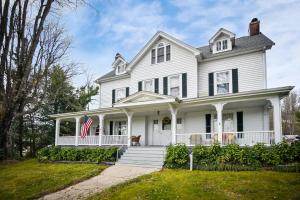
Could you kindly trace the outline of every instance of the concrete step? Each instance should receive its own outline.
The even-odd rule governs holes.
[[[147,168],[154,168],[161,169],[162,167],[163,166],[149,165],[136,164],[132,164],[120,163],[116,163],[116,165],[120,165],[123,166],[121,165],[125,166],[123,165],[128,166],[140,167]]]
[[[119,160],[118,163],[121,164],[127,164],[140,165],[144,165],[159,166],[163,166],[164,163],[161,161],[147,161],[131,160]]]
[[[124,153],[122,157],[137,157],[152,158],[159,158],[163,159],[165,156],[165,154],[146,154],[138,153],[140,154],[136,153],[126,153],[125,155]]]
[[[122,156],[119,160],[121,161],[122,160],[134,160],[141,161],[145,161],[145,162],[149,161],[153,162],[151,161],[156,161],[163,162],[164,160],[164,158],[162,157],[133,157],[125,155],[126,156]]]

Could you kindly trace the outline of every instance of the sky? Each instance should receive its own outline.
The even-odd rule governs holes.
[[[235,33],[237,38],[248,35],[248,25],[252,18],[256,17],[260,20],[261,32],[274,41],[275,45],[272,49],[267,51],[267,70],[268,80],[267,84],[269,88],[292,85],[296,86],[296,90],[300,90],[300,0],[222,0],[218,1],[212,0],[180,0],[168,1],[164,0],[158,1],[142,0],[90,0],[88,5],[83,5],[78,8],[63,10],[61,20],[68,34],[72,39],[72,47],[69,53],[71,59],[80,64],[83,73],[72,81],[77,86],[83,85],[88,78],[94,80],[112,69],[111,65],[117,52],[121,53],[129,63],[133,58],[159,29],[195,47],[208,45],[208,41],[219,28],[224,28]]]

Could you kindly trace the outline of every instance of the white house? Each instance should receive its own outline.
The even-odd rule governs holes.
[[[112,70],[95,81],[100,87],[99,92],[100,104],[98,109],[71,113],[61,113],[52,115],[56,120],[56,145],[70,145],[74,146],[85,145],[101,146],[110,145],[132,145],[131,137],[140,135],[140,146],[163,146],[173,143],[184,143],[190,146],[199,144],[208,145],[217,142],[223,145],[234,143],[250,146],[257,143],[273,144],[282,141],[280,100],[292,90],[292,86],[273,88],[267,88],[267,80],[266,51],[272,48],[275,43],[259,31],[259,20],[253,19],[249,25],[249,35],[237,38],[235,34],[223,28],[219,29],[209,40],[208,45],[201,47],[194,47],[187,44],[162,31],[158,31],[129,63],[121,54],[116,54],[115,59],[112,64]],[[88,136],[82,140],[80,136],[80,130],[85,114],[94,120]],[[60,135],[60,125],[62,121],[73,121],[76,127],[75,132],[68,135]]]

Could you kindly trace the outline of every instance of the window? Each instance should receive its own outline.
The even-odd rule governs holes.
[[[231,70],[228,71],[218,72],[215,73],[215,81],[216,89],[215,94],[224,94],[231,93]]]
[[[126,97],[126,88],[120,88],[115,90],[116,92],[116,101],[118,101]]]
[[[169,61],[170,59],[170,45],[166,46],[166,61]]]
[[[164,62],[164,48],[163,44],[160,44],[157,50],[157,63]]]
[[[164,117],[162,121],[162,130],[171,130],[171,119],[168,117]]]
[[[225,40],[221,40],[216,42],[216,51],[223,51],[228,49],[228,41],[226,38]]]
[[[171,47],[170,45],[166,45],[166,47],[164,43],[159,43],[155,48],[151,50],[151,64],[159,63],[167,61],[170,61],[171,55]]]
[[[169,79],[170,91],[170,95],[176,97],[180,97],[180,75],[173,75],[175,76],[170,76]]]
[[[154,49],[152,49],[151,54],[151,64],[155,64],[155,60],[156,56],[155,57],[156,50]]]
[[[177,118],[177,129],[182,129],[182,118]]]
[[[153,79],[148,79],[150,80],[145,80],[144,83],[144,91],[149,91],[153,92],[154,90],[154,88]]]
[[[221,49],[221,41],[218,41],[217,44],[217,51],[220,51]]]
[[[123,65],[118,65],[116,70],[118,71],[116,73],[117,75],[125,73],[125,65],[121,64]]]
[[[227,40],[224,40],[222,41],[223,49],[224,50],[228,49],[227,48]]]
[[[115,121],[115,126],[114,135],[126,135],[127,133],[127,125],[126,121]]]

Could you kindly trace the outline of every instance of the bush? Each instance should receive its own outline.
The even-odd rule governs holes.
[[[81,149],[73,147],[65,147],[63,148],[55,146],[49,146],[51,147],[46,147],[39,150],[37,154],[38,161],[84,161],[95,162],[99,163],[103,161],[116,161],[117,147],[103,148],[100,147],[92,149],[93,148],[87,148]]]
[[[269,167],[276,166],[280,164],[287,164],[293,162],[300,162],[300,143],[289,144],[284,142],[278,144],[268,147],[263,144],[257,144],[252,147],[241,147],[236,144],[230,144],[226,146],[221,147],[217,144],[207,147],[199,145],[193,148],[193,161],[198,169],[202,169],[209,168],[216,169],[216,166],[220,166],[219,169],[232,168],[231,165],[242,166],[249,166],[253,168],[262,167],[260,166]]]
[[[184,168],[188,167],[189,159],[189,151],[185,144],[177,144],[175,145],[169,145],[167,148],[167,153],[165,162],[165,166],[169,168]]]

